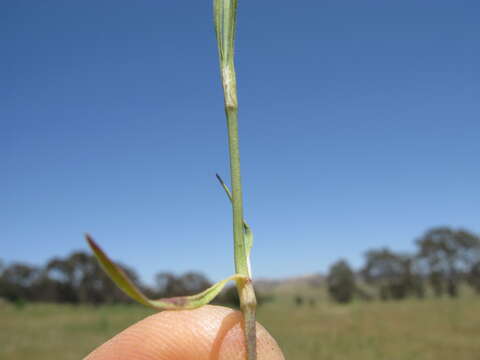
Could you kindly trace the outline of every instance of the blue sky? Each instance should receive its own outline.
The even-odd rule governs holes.
[[[237,66],[239,89],[241,152],[246,218],[254,230],[253,271],[257,277],[280,277],[326,271],[331,263],[342,256],[358,267],[367,248],[387,246],[400,251],[413,251],[413,241],[431,226],[446,225],[480,231],[480,139],[480,62],[478,1],[260,1],[239,1],[238,19]],[[0,81],[0,258],[7,262],[22,261],[40,265],[53,256],[64,256],[77,249],[87,249],[81,234],[89,231],[113,257],[135,268],[148,283],[157,271],[201,270],[214,281],[233,273],[230,205],[215,179],[216,171],[228,179],[227,138],[210,1],[114,1],[27,1],[0,4]]]

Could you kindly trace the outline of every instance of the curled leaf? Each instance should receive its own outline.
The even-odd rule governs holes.
[[[88,233],[86,239],[89,245],[103,269],[116,284],[120,289],[133,299],[142,304],[160,310],[180,310],[197,308],[207,304],[215,298],[230,280],[234,280],[239,283],[243,283],[247,280],[245,276],[239,275],[234,275],[215,284],[202,292],[195,295],[166,298],[155,300],[150,299],[141,292],[127,276],[123,270],[109,259],[109,258],[92,238]]]

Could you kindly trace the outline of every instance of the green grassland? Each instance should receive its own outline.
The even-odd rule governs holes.
[[[289,297],[263,305],[259,310],[258,319],[275,337],[289,360],[335,360],[339,359],[372,360],[476,360],[480,359],[480,297],[469,296],[458,299],[443,299],[409,300],[398,302],[386,302],[356,303],[345,306],[319,301],[314,305],[307,303],[297,307]],[[22,308],[3,303],[0,307],[0,360],[37,359],[80,359],[97,346],[124,328],[150,314],[150,310],[134,305],[92,307],[42,304],[29,304]]]

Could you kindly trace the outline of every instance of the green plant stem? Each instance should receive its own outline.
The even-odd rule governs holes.
[[[218,44],[221,74],[225,100],[225,109],[227,120],[231,175],[234,245],[235,267],[237,275],[244,276],[244,280],[236,282],[240,300],[240,305],[244,318],[244,328],[248,360],[256,360],[256,324],[255,320],[256,300],[250,272],[249,259],[249,252],[251,244],[251,238],[247,250],[243,221],[243,211],[240,166],[238,126],[238,107],[235,70],[234,65],[234,42],[236,27],[236,16],[237,0],[214,0],[214,11],[215,27]]]
[[[243,221],[243,207],[241,181],[238,127],[238,108],[236,90],[235,72],[232,60],[222,71],[223,84],[225,95],[225,108],[227,119],[232,191],[233,222],[235,265],[236,273],[247,277],[249,279],[245,282],[237,282],[237,288],[239,293],[241,309],[244,317],[244,326],[247,348],[248,360],[256,360],[256,322],[255,318],[256,300],[249,267],[247,262],[248,256],[244,238]]]
[[[243,220],[243,211],[241,181],[240,170],[240,160],[239,151],[237,107],[228,107],[226,102],[226,110],[229,142],[230,162],[231,174],[233,214],[234,246],[236,274],[247,276],[248,280],[245,282],[237,282],[237,288],[239,293],[241,309],[244,317],[244,327],[246,340],[248,360],[256,360],[256,322],[255,318],[256,300],[249,267],[247,262],[248,256],[246,246],[244,239]],[[230,87],[234,92],[236,87]]]
[[[256,360],[256,327],[255,318],[256,300],[251,278],[250,270],[247,262],[248,256],[244,238],[243,221],[243,206],[241,180],[238,126],[238,107],[236,89],[236,83],[233,59],[222,67],[222,77],[225,96],[225,109],[227,120],[231,176],[232,196],[235,267],[237,274],[244,275],[249,279],[245,282],[237,282],[237,288],[239,293],[241,309],[244,317],[244,327],[246,340],[248,360]]]
[[[235,266],[236,273],[244,275],[249,277],[250,276],[247,264],[243,261],[246,256],[246,252],[243,229],[243,206],[241,182],[239,148],[238,132],[237,109],[235,108],[226,108],[229,144],[230,160],[231,181],[232,187],[233,226],[234,240]]]

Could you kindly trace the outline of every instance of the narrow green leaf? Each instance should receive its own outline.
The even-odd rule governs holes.
[[[237,0],[214,0],[214,20],[220,58],[221,62],[227,63],[233,61],[234,44],[236,24],[236,18]]]
[[[200,307],[209,303],[220,293],[223,288],[229,281],[233,280],[238,283],[243,284],[247,281],[246,277],[241,275],[235,274],[223,280],[218,282],[209,288],[202,292],[198,294],[190,296],[177,297],[169,298],[164,298],[157,300],[150,301],[155,308],[160,309],[177,310],[188,309],[192,309]]]
[[[173,310],[192,309],[200,307],[207,304],[211,301],[219,294],[222,289],[230,280],[234,280],[238,283],[244,283],[247,277],[240,275],[234,275],[215,284],[201,293],[194,295],[169,298],[164,298],[157,300],[152,300],[146,297],[134,284],[127,276],[121,268],[114,264],[96,243],[91,236],[87,234],[86,239],[89,245],[103,269],[122,291],[141,304],[160,310]]]
[[[217,172],[216,177],[220,184],[222,186],[228,197],[231,202],[233,201],[232,195],[229,189],[226,184],[225,184],[223,180]]]
[[[115,282],[117,286],[129,296],[133,299],[140,303],[145,305],[150,306],[148,298],[139,290],[127,276],[122,269],[114,264],[103,251],[96,243],[90,235],[86,234],[86,239],[90,247],[94,253],[101,266],[110,278]]]
[[[246,222],[247,221],[243,220],[244,238],[245,244],[245,246],[247,253],[248,260],[249,262],[250,252],[253,245],[253,233],[250,227]],[[223,188],[226,194],[230,201],[231,202],[233,202],[231,191],[220,176],[219,174],[216,174],[216,177],[220,184]],[[250,263],[249,266],[250,268]]]
[[[220,24],[221,22],[222,13],[221,8],[221,0],[214,0],[214,7],[213,5],[214,13],[214,20],[215,30],[219,55],[220,61],[222,61],[223,57],[223,46],[219,23]]]

